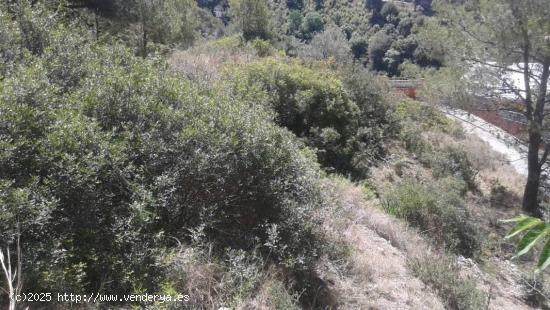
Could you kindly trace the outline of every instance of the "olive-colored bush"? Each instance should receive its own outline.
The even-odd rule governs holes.
[[[206,90],[170,73],[161,59],[137,59],[126,49],[118,45],[106,46],[82,38],[87,36],[58,26],[47,30],[50,38],[40,54],[27,54],[25,61],[7,73],[0,86],[0,246],[7,246],[19,232],[24,254],[25,289],[30,291],[73,292],[108,291],[112,293],[128,293],[139,289],[154,291],[162,284],[163,274],[158,260],[163,248],[194,241],[197,235],[213,245],[214,255],[221,254],[227,248],[249,251],[255,249],[270,262],[303,271],[316,259],[319,245],[313,211],[323,205],[317,182],[320,172],[313,153],[291,133],[273,123],[267,108],[249,109],[253,105],[264,107],[269,104],[255,101],[266,97],[253,88],[244,89],[237,95],[224,81]]]
[[[257,55],[260,57],[264,57],[268,56],[272,53],[273,49],[273,48],[270,42],[266,40],[258,39],[259,38],[252,40],[252,46],[255,50]]]
[[[412,225],[417,227],[437,244],[467,257],[473,257],[478,253],[480,246],[479,232],[470,219],[470,215],[461,196],[464,186],[458,179],[448,178],[435,182],[419,183],[418,180],[407,179],[395,185],[383,198],[383,205],[388,211],[396,216],[404,219]]]
[[[464,310],[469,309],[473,310],[478,309],[482,309],[486,307],[490,296],[480,289],[472,279],[463,279],[460,273],[461,267],[449,257],[443,255],[435,259],[432,257],[424,257],[411,260],[409,264],[414,274],[426,284],[434,288],[445,303],[448,309],[459,309]]]
[[[403,142],[406,149],[414,153],[424,165],[432,169],[433,177],[440,178],[452,176],[464,181],[466,185],[462,194],[466,194],[466,190],[474,191],[478,190],[477,180],[476,179],[478,172],[472,163],[466,152],[458,146],[450,145],[442,145],[430,144],[422,134],[423,131],[443,132],[457,136],[456,125],[441,112],[431,105],[411,100],[406,100],[399,103],[396,108],[396,113],[403,124],[399,139]]]
[[[467,189],[473,191],[477,190],[477,186],[476,177],[478,172],[472,165],[465,151],[457,147],[448,146],[440,150],[428,155],[427,162],[432,167],[432,171],[435,177],[440,178],[448,176],[454,176],[464,181],[467,185]]]
[[[357,71],[346,71],[342,73],[343,78],[333,72],[325,70],[313,70],[295,62],[281,63],[272,58],[248,64],[230,67],[229,75],[239,83],[252,88],[258,87],[266,93],[268,98],[268,107],[275,111],[275,119],[276,123],[287,128],[316,150],[319,162],[329,171],[335,171],[358,178],[366,177],[370,166],[384,155],[383,140],[395,136],[398,126],[393,116],[391,106],[383,99],[384,89],[377,79],[365,72]]]
[[[440,111],[432,105],[425,103],[408,99],[407,100],[403,100],[396,105],[396,114],[402,122],[408,121],[416,124],[420,126],[422,130],[437,130],[449,133],[452,131],[452,121],[445,116],[443,112]]]

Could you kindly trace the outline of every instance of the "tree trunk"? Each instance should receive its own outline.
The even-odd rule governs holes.
[[[95,15],[95,39],[97,40],[99,39],[100,31],[99,11],[98,8],[97,10],[96,8]]]
[[[546,59],[543,64],[543,68],[540,81],[536,103],[534,111],[528,107],[528,119],[530,116],[529,129],[528,171],[528,178],[524,192],[523,205],[523,210],[532,215],[541,218],[542,214],[538,204],[539,188],[542,168],[546,161],[549,152],[548,145],[544,145],[545,149],[544,154],[539,159],[539,151],[544,142],[542,138],[542,130],[543,126],[547,93],[547,85],[550,75],[550,59]],[[527,87],[529,82],[528,70],[525,76]]]
[[[528,167],[528,177],[524,192],[523,203],[522,205],[523,211],[533,216],[542,217],[542,214],[539,208],[538,201],[541,172],[541,166],[539,162],[539,149],[541,141],[541,134],[536,125],[532,124],[531,123],[529,131]]]
[[[143,30],[142,43],[142,57],[145,58],[147,57],[147,40],[148,40],[147,36],[147,32],[144,28]]]

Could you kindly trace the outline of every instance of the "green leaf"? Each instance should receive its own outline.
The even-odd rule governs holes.
[[[544,247],[539,256],[539,258],[538,267],[536,271],[539,272],[547,268],[550,264],[550,238],[546,243]]]
[[[548,233],[550,229],[547,224],[541,223],[533,228],[525,234],[521,240],[518,243],[516,251],[517,251],[515,257],[518,257],[528,252],[536,243],[536,242],[545,237]]]
[[[523,220],[530,217],[526,216],[527,215],[521,215],[519,216],[511,219],[505,220],[499,220],[499,222],[506,223],[517,222]]]
[[[519,221],[511,231],[505,238],[507,239],[511,238],[524,231],[529,229],[542,223],[540,219],[532,217],[526,217],[523,219],[519,220]]]

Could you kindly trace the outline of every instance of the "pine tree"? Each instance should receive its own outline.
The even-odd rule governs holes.
[[[528,137],[528,175],[523,198],[523,209],[526,213],[537,216],[542,216],[539,205],[542,171],[550,153],[550,141],[548,141],[549,125],[547,104],[550,100],[549,85],[550,81],[550,10],[547,0],[490,0],[468,1],[458,5],[452,0],[441,0],[434,3],[439,18],[447,25],[448,32],[444,40],[455,44],[448,51],[465,66],[475,65],[482,80],[475,85],[486,85],[487,91],[499,96],[503,92],[513,95],[512,100],[522,105],[521,111],[524,115],[528,125],[527,133]],[[512,74],[520,74],[522,83],[512,83],[508,77]],[[492,80],[497,81],[499,85],[487,85]],[[504,101],[496,103],[502,106],[507,105]]]
[[[251,40],[255,38],[269,39],[269,22],[268,5],[266,0],[230,0],[230,15],[233,21],[243,33],[243,37],[247,40]]]
[[[134,0],[135,2],[131,4],[130,10],[137,25],[137,31],[139,35],[139,51],[142,56],[146,57],[148,53],[148,45],[150,42],[165,43],[175,43],[185,46],[189,45],[194,39],[194,30],[197,6],[195,1],[191,0]]]

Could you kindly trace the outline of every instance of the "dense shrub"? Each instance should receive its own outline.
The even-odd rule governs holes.
[[[514,208],[518,201],[520,201],[520,197],[516,194],[511,191],[505,186],[500,183],[497,179],[491,181],[490,194],[489,200],[490,202],[490,206],[494,208],[501,208],[503,209]]]
[[[401,126],[395,114],[394,106],[392,100],[389,96],[390,91],[385,79],[378,78],[362,68],[353,67],[349,67],[342,72],[342,79],[349,96],[359,106],[360,114],[358,121],[359,125],[358,133],[353,140],[352,149],[353,158],[352,161],[356,169],[361,169],[367,171],[368,167],[362,165],[371,165],[386,155],[386,151],[384,147],[384,142],[397,137]]]
[[[345,83],[334,73],[323,71],[315,71],[294,63],[282,63],[270,59],[241,66],[239,68],[231,67],[235,80],[245,79],[245,85],[257,85],[268,94],[269,105],[276,113],[275,119],[278,124],[287,128],[317,150],[318,160],[325,168],[358,177],[365,177],[370,165],[383,156],[384,152],[382,141],[395,133],[395,123],[392,118],[391,107],[382,100],[384,93],[379,81],[365,72],[346,72]]]
[[[8,14],[4,11],[0,4],[0,78],[1,80],[6,73],[15,63],[21,56],[21,51],[18,47],[20,46],[22,39],[17,27],[12,23]]]
[[[288,18],[288,24],[287,29],[288,33],[292,35],[296,35],[299,34],[303,20],[303,16],[300,10],[293,10],[289,13]]]
[[[476,177],[478,172],[472,165],[465,151],[457,147],[448,146],[440,150],[426,155],[425,161],[426,159],[428,165],[432,166],[432,171],[435,177],[440,178],[447,176],[454,176],[466,182],[467,189],[473,191],[477,190],[477,186]]]
[[[383,204],[388,211],[398,217],[403,218],[413,225],[417,227],[429,236],[439,245],[468,257],[474,257],[479,250],[480,244],[477,228],[471,223],[469,214],[460,195],[465,185],[453,178],[448,178],[437,182],[421,184],[416,180],[407,179],[395,185],[388,193],[384,195]]]
[[[400,132],[399,138],[403,142],[405,149],[412,153],[416,155],[422,155],[426,151],[431,149],[428,144],[422,136],[422,130],[417,126],[411,125],[407,125],[409,126],[404,126]]]
[[[320,14],[316,12],[310,12],[306,14],[302,24],[302,29],[303,35],[307,38],[311,38],[314,33],[322,31],[324,28],[324,23]]]
[[[397,105],[396,112],[403,124],[403,128],[400,134],[400,138],[403,142],[406,149],[414,153],[420,160],[425,165],[431,168],[435,178],[441,178],[452,176],[464,181],[467,186],[466,190],[474,191],[478,190],[476,178],[478,172],[470,160],[466,152],[459,147],[451,145],[441,146],[431,144],[422,136],[422,132],[427,130],[455,134],[455,128],[450,120],[432,106],[414,101],[403,101]]]
[[[291,270],[305,270],[316,259],[318,244],[313,211],[322,204],[317,183],[319,172],[312,153],[289,132],[271,122],[271,113],[260,100],[266,96],[251,87],[237,97],[228,85],[220,84],[205,90],[172,75],[160,59],[143,60],[134,58],[127,50],[116,45],[107,47],[78,38],[80,33],[73,34],[62,27],[53,29],[50,38],[41,55],[30,56],[3,79],[0,89],[0,246],[6,246],[19,228],[24,253],[25,290],[58,292],[59,291],[86,292],[103,290],[115,293],[127,293],[141,289],[155,292],[162,282],[163,274],[158,259],[163,248],[173,246],[175,239],[186,244],[198,235],[212,243],[215,256],[227,247],[247,251],[255,249],[269,261],[287,266]]]
[[[446,305],[449,309],[464,310],[469,309],[473,310],[486,308],[487,304],[488,296],[476,286],[475,282],[471,280],[462,279],[460,273],[460,266],[450,258],[445,256],[441,256],[436,259],[431,258],[418,258],[411,261],[410,264],[413,273],[425,283],[437,290],[439,296],[445,301]]]
[[[422,130],[436,130],[448,133],[452,132],[452,121],[447,118],[442,112],[432,105],[412,100],[403,100],[397,104],[396,109],[397,114],[402,122],[408,121],[420,126]]]
[[[307,50],[306,56],[317,60],[331,58],[341,64],[351,61],[351,51],[347,40],[343,32],[338,27],[331,25],[322,32],[315,35],[311,41],[310,45]]]
[[[252,46],[256,51],[257,55],[260,57],[264,57],[269,56],[272,52],[272,47],[269,41],[260,39],[256,39],[252,41]]]
[[[177,248],[166,255],[166,267],[168,271],[163,288],[164,293],[174,295],[170,292],[186,292],[190,298],[188,303],[196,309],[218,309],[222,307],[241,308],[293,309],[299,309],[299,293],[294,293],[289,286],[282,278],[280,273],[273,268],[265,269],[266,259],[256,251],[229,250],[220,257],[212,256],[209,252],[208,244],[198,243],[191,246],[185,246],[181,248]],[[171,309],[175,309],[178,305],[174,305]],[[156,305],[155,309],[162,305]]]
[[[394,40],[393,36],[389,34],[384,31],[379,31],[373,36],[369,39],[368,46],[369,61],[372,69],[377,71],[381,71],[386,69],[386,65],[384,59],[386,53],[390,48]]]

